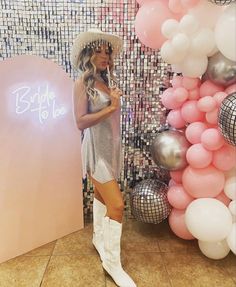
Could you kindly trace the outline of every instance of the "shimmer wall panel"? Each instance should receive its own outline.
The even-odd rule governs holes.
[[[0,0],[0,60],[19,55],[36,55],[50,59],[56,63],[70,75],[73,80],[78,76],[72,69],[70,62],[70,48],[77,34],[90,28],[100,28],[105,31],[118,34],[124,39],[124,50],[115,63],[117,76],[120,87],[123,91],[121,129],[122,127],[122,139],[124,151],[124,166],[119,183],[125,196],[127,213],[129,213],[129,193],[132,187],[139,181],[143,179],[157,177],[165,180],[168,176],[166,172],[157,168],[152,160],[150,153],[150,145],[157,132],[166,122],[166,111],[160,103],[160,95],[169,83],[169,79],[172,75],[170,69],[162,60],[158,52],[143,46],[136,37],[134,30],[134,20],[138,9],[138,5],[135,0],[114,1],[108,0],[82,0],[64,1],[60,0],[38,1],[21,0],[13,1]],[[91,215],[93,189],[91,183],[86,179],[84,183],[84,215]]]

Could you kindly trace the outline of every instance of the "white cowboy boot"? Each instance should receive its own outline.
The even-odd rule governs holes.
[[[136,287],[136,285],[129,275],[124,271],[121,265],[120,256],[120,241],[122,230],[122,224],[116,221],[111,219],[108,217],[104,217],[104,245],[105,257],[102,263],[103,267],[112,278],[118,286],[123,287]]]
[[[100,258],[103,262],[104,256],[104,244],[103,231],[103,227],[104,217],[106,213],[106,206],[94,197],[93,204],[93,235],[92,242],[99,254],[100,256]]]

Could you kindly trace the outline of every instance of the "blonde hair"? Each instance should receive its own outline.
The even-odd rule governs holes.
[[[84,84],[86,88],[87,92],[92,89],[94,88],[95,79],[96,79],[97,70],[95,65],[93,62],[93,60],[95,56],[95,50],[99,45],[104,44],[108,44],[109,54],[109,67],[111,79],[115,80],[113,73],[113,69],[114,65],[112,55],[112,47],[110,43],[103,40],[101,41],[95,41],[86,46],[81,52],[78,57],[78,68],[82,74],[81,76]],[[108,81],[107,70],[103,71],[100,72],[101,76],[105,83],[108,85]]]

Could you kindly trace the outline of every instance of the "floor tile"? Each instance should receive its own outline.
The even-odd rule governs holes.
[[[52,256],[51,258],[46,271],[44,277],[41,287],[105,287],[105,275],[100,261],[97,256],[91,255],[86,255],[74,255]]]
[[[3,287],[39,287],[49,260],[50,256],[38,256],[34,257],[28,256],[20,256],[0,264],[0,286]]]
[[[199,253],[199,254],[194,253],[194,254],[168,253],[162,253],[164,261],[173,287],[217,287],[221,286],[228,287],[235,287],[235,283],[226,270],[221,267],[220,261],[212,260]]]
[[[54,242],[51,242],[42,246],[31,251],[24,254],[24,256],[38,256],[47,255],[51,255],[55,246],[56,242],[57,241],[52,241]]]

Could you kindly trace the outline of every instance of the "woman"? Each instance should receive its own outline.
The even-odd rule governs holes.
[[[72,48],[71,61],[74,67],[78,69],[82,73],[78,80],[76,80],[74,88],[74,112],[78,128],[85,133],[82,144],[82,152],[83,178],[87,173],[94,185],[93,220],[93,243],[99,254],[102,261],[102,266],[110,275],[118,286],[125,287],[135,287],[136,285],[127,273],[122,269],[120,258],[120,241],[122,230],[122,221],[124,206],[122,195],[117,182],[121,169],[121,159],[120,114],[120,101],[121,91],[112,85],[113,81],[112,71],[113,67],[113,58],[121,51],[123,42],[118,36],[106,33],[96,29],[92,29],[87,32],[81,33],[76,39]]]

